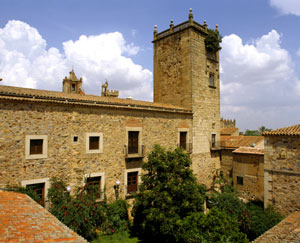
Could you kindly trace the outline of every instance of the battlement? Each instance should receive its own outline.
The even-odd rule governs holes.
[[[108,97],[118,97],[119,95],[119,91],[115,90],[109,90],[108,88],[108,84],[107,79],[106,81],[102,86],[101,96]]]
[[[171,20],[170,24],[170,28],[159,33],[158,33],[157,29],[157,25],[154,26],[154,35],[153,42],[171,35],[175,33],[179,32],[188,28],[193,28],[200,32],[201,32],[206,35],[208,35],[207,26],[208,26],[205,20],[202,26],[201,24],[200,24],[193,19],[193,13],[191,8],[189,11],[189,20],[174,26],[173,20]],[[216,29],[214,30],[218,31],[218,25],[216,25]]]
[[[221,128],[235,128],[236,126],[236,121],[234,118],[233,120],[229,119],[225,119],[221,118]]]

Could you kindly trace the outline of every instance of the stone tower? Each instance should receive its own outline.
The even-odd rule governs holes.
[[[212,177],[216,171],[220,166],[220,159],[219,154],[220,146],[220,94],[219,71],[219,53],[208,51],[205,45],[205,40],[209,33],[206,22],[202,25],[194,21],[192,10],[190,9],[188,21],[175,26],[171,20],[170,28],[158,34],[156,25],[154,31],[154,102],[167,103],[185,107],[193,112],[193,127],[191,128],[192,138],[192,153],[193,169],[199,181],[209,186],[212,181]],[[218,31],[217,25],[215,30]]]
[[[82,78],[78,79],[73,69],[72,70],[72,71],[68,73],[70,74],[69,77],[65,77],[63,81],[63,92],[67,93],[71,93],[84,94],[84,92],[82,86]]]

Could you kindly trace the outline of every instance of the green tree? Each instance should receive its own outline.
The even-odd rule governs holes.
[[[137,194],[133,209],[133,214],[134,218],[133,225],[133,230],[139,237],[145,241],[150,240],[153,242],[174,242],[176,233],[179,226],[178,222],[182,219],[194,212],[199,212],[203,211],[202,205],[205,199],[205,188],[197,184],[194,176],[190,168],[191,162],[189,155],[180,148],[178,148],[173,151],[167,151],[158,145],[155,145],[154,150],[149,154],[148,161],[141,166],[147,173],[142,176],[143,183],[140,187],[140,192]]]
[[[260,132],[257,130],[249,130],[247,129],[244,134],[244,136],[261,136]]]

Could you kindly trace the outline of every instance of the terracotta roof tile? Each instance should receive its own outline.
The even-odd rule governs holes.
[[[300,241],[300,212],[298,211],[293,213],[287,217],[278,224],[273,227],[255,240],[252,242],[261,243],[280,243],[284,242],[295,243],[299,243]]]
[[[191,111],[183,107],[171,105],[172,104],[165,104],[154,102],[141,101],[128,99],[124,99],[113,97],[107,97],[92,95],[86,95],[66,93],[60,92],[43,90],[23,88],[10,86],[6,86],[0,85],[0,99],[26,100],[41,102],[70,103],[75,104],[111,106],[128,108],[152,109],[161,110],[181,112],[186,112],[191,113]]]
[[[51,214],[44,208],[34,201],[28,196],[24,194],[0,190],[0,242],[57,242],[55,241],[65,242],[83,243],[87,241],[66,226]]]
[[[300,124],[292,126],[276,129],[268,132],[264,132],[263,134],[264,136],[275,135],[294,135],[299,136],[300,134]]]
[[[255,154],[264,155],[264,150],[263,148],[247,147],[241,147],[233,151],[233,153],[251,154]]]
[[[250,147],[252,143],[253,144],[263,143],[264,139],[264,137],[262,136],[221,136],[221,146],[225,148],[238,148],[243,146],[244,147]]]

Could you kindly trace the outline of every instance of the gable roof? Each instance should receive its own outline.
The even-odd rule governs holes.
[[[292,242],[299,242],[300,236],[300,211],[293,213],[287,217],[279,223],[270,229],[260,236],[255,240],[252,242],[261,243],[271,243]]]
[[[268,132],[264,132],[263,134],[264,136],[279,135],[291,135],[300,136],[300,124],[292,126],[276,129]]]
[[[171,105],[172,104],[165,104],[154,102],[141,101],[129,99],[124,99],[113,97],[107,97],[92,95],[85,95],[72,93],[68,93],[53,91],[33,89],[23,88],[10,86],[6,86],[0,85],[0,99],[8,100],[21,101],[39,102],[71,104],[81,105],[98,106],[102,106],[120,108],[131,109],[154,110],[164,111],[168,112],[191,113],[191,111],[183,107]]]
[[[242,147],[250,147],[252,143],[256,145],[260,143],[263,143],[264,139],[264,137],[262,136],[221,136],[221,146],[225,148],[226,149],[232,149]]]
[[[239,148],[234,150],[233,153],[247,154],[251,154],[264,155],[264,150],[263,148],[247,147],[239,147]]]
[[[0,242],[54,242],[58,241],[63,242],[82,243],[86,243],[87,241],[66,226],[44,208],[28,196],[24,194],[14,192],[2,191],[0,189]]]

